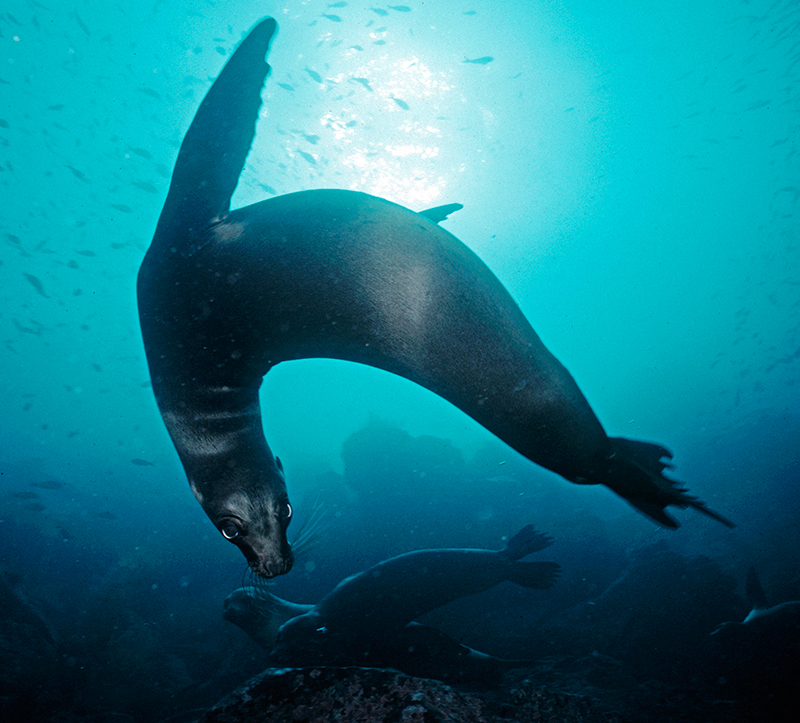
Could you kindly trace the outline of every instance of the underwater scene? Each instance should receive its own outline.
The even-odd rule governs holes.
[[[9,721],[120,723],[222,721],[604,722],[797,720],[796,671],[800,662],[800,223],[800,4],[795,0],[592,2],[585,0],[428,0],[399,5],[352,1],[9,0],[0,11],[0,611],[0,717]]]

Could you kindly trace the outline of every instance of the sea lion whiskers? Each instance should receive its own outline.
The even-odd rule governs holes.
[[[243,571],[242,578],[241,588],[255,591],[257,597],[264,599],[270,599],[272,594],[270,590],[272,583],[271,579],[264,578],[253,571],[250,565],[246,565]],[[263,617],[269,617],[268,612],[264,610],[259,605],[258,612],[263,613]]]
[[[302,555],[313,548],[318,538],[318,534],[323,526],[323,521],[327,514],[327,510],[323,507],[323,503],[319,497],[317,497],[308,516],[304,519],[291,544],[296,559],[298,555]]]

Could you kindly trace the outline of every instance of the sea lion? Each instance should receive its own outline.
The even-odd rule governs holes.
[[[264,439],[258,393],[264,375],[279,362],[323,356],[363,363],[404,376],[450,401],[527,458],[578,484],[605,484],[661,525],[676,527],[665,506],[692,507],[726,524],[731,524],[663,475],[670,453],[659,445],[608,437],[569,372],[545,347],[503,285],[472,251],[436,223],[444,213],[422,214],[365,193],[339,190],[316,190],[287,194],[232,211],[229,204],[254,136],[262,86],[270,69],[264,58],[277,24],[270,17],[257,24],[232,55],[203,100],[181,146],[162,213],[139,273],[137,289],[141,327],[155,398],[198,501],[222,534],[241,549],[255,573],[268,578],[289,571],[293,559],[285,533],[292,516],[283,470]]]
[[[493,681],[506,670],[531,664],[530,660],[508,660],[485,654],[461,643],[433,627],[412,622],[392,634],[368,641],[360,647],[350,646],[306,649],[304,639],[295,637],[293,648],[284,648],[281,654],[269,656],[276,665],[296,667],[307,664],[320,664],[344,666],[357,665],[381,668],[393,668],[414,676],[461,682],[470,680]],[[270,653],[275,645],[279,629],[287,620],[312,610],[315,606],[293,603],[278,597],[262,587],[250,587],[234,590],[224,601],[224,619],[239,626],[257,644]]]
[[[258,644],[267,649],[274,664],[293,667],[315,665],[394,667],[410,674],[434,677],[445,680],[492,678],[510,668],[528,665],[530,660],[506,660],[487,655],[462,644],[436,629],[416,622],[417,618],[451,601],[486,590],[506,580],[533,589],[547,589],[555,583],[561,567],[555,562],[524,562],[520,559],[552,544],[552,539],[528,525],[512,537],[503,550],[461,549],[433,549],[413,551],[387,559],[342,581],[315,606],[303,606],[284,600],[261,588],[239,588],[225,599],[225,618],[245,630]]]
[[[800,655],[800,601],[788,601],[770,607],[755,568],[750,567],[745,582],[745,596],[752,609],[741,623],[730,621],[721,624],[710,634],[736,641],[739,646],[745,645],[766,644],[772,647],[787,645]]]
[[[310,611],[288,620],[279,630],[272,657],[280,663],[302,654],[306,665],[317,655],[319,662],[340,656],[357,654],[377,641],[397,635],[406,625],[432,610],[454,600],[486,590],[506,580],[531,589],[547,589],[553,586],[561,567],[555,562],[521,562],[521,558],[552,545],[552,539],[528,525],[510,539],[504,550],[460,549],[435,549],[414,551],[390,558],[343,580]]]

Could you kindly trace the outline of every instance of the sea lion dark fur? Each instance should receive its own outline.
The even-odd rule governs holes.
[[[608,437],[569,373],[545,347],[502,284],[473,252],[435,223],[450,210],[424,215],[362,192],[317,190],[288,194],[230,211],[230,203],[254,135],[262,87],[269,69],[264,57],[277,24],[266,18],[242,41],[204,98],[181,146],[165,205],[138,277],[140,321],[155,397],[197,499],[222,534],[240,547],[256,574],[269,577],[288,572],[293,560],[285,531],[291,517],[283,470],[264,439],[258,393],[264,374],[281,361],[323,356],[368,364],[408,378],[447,399],[529,459],[579,484],[605,484],[663,526],[678,526],[663,510],[669,505],[690,506],[730,525],[662,474],[670,452],[658,445]]]
[[[560,566],[555,562],[524,561],[520,559],[551,545],[552,539],[528,525],[510,539],[503,550],[463,549],[435,549],[419,550],[392,557],[343,580],[315,606],[306,606],[288,602],[263,589],[247,588],[235,590],[225,601],[225,618],[241,627],[261,646],[270,651],[273,665],[296,667],[314,665],[393,667],[410,674],[446,680],[494,679],[507,669],[529,665],[531,661],[506,660],[487,655],[462,644],[437,629],[417,622],[417,618],[451,601],[487,590],[506,580],[533,589],[549,589],[560,574]]]

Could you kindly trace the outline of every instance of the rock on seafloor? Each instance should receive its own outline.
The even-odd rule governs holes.
[[[577,723],[610,722],[609,716],[600,712],[584,697],[560,693],[551,694],[525,682],[500,696],[461,692],[436,680],[411,677],[391,670],[360,668],[313,667],[306,668],[268,669],[208,711],[202,719],[203,723],[319,723],[337,721],[352,723],[497,723],[512,721],[523,723]]]

